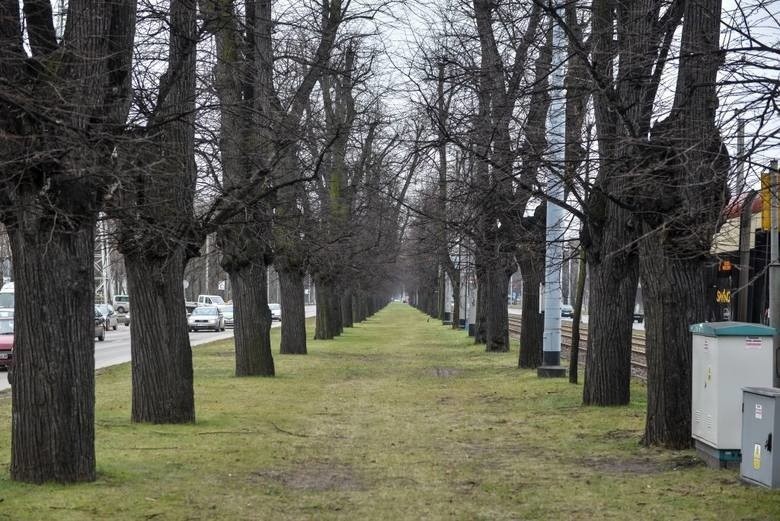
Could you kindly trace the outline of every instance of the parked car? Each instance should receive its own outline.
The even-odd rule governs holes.
[[[217,295],[198,295],[198,306],[215,306],[224,305],[225,303],[222,297]]]
[[[105,341],[105,322],[103,316],[96,307],[94,311],[95,326],[94,337],[99,341]]]
[[[13,311],[15,306],[14,282],[6,282],[0,290],[0,309]]]
[[[188,318],[188,326],[190,331],[204,330],[225,331],[225,326],[224,317],[221,311],[215,306],[200,306],[195,308]]]
[[[224,323],[226,327],[234,327],[234,310],[232,304],[228,304],[220,307],[220,308],[224,318]]]
[[[281,316],[282,312],[280,304],[276,303],[270,303],[269,302],[268,307],[271,312],[271,317],[272,321],[276,320],[281,321]]]
[[[636,311],[633,314],[633,321],[640,323],[642,323],[644,318],[644,314],[642,312]]]
[[[8,369],[13,363],[14,328],[14,320],[13,316],[0,318],[0,368]]]
[[[99,304],[94,307],[103,316],[106,329],[110,329],[117,330],[118,326],[118,322],[117,317],[112,306],[108,304]]]
[[[113,306],[117,313],[123,314],[130,312],[129,301],[129,295],[115,295],[113,298]]]
[[[572,318],[574,317],[574,311],[573,306],[566,304],[562,304],[561,307],[561,317],[565,317]]]

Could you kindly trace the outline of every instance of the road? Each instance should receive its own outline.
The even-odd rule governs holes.
[[[131,360],[130,351],[130,327],[123,325],[119,325],[117,331],[111,330],[107,331],[104,342],[95,341],[95,369],[126,363]],[[224,332],[190,332],[190,344],[193,347],[214,341],[233,337],[233,329],[228,329]],[[7,372],[1,372],[0,377],[0,391],[10,387],[7,377]],[[314,317],[316,310],[315,306],[306,306],[306,317]],[[273,322],[272,327],[279,327],[281,322]]]

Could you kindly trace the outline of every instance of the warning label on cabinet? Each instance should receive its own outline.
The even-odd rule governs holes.
[[[745,349],[761,349],[762,345],[762,341],[761,337],[745,337]]]
[[[755,470],[759,470],[761,466],[761,445],[759,444],[754,444],[753,462],[753,467]]]
[[[763,416],[763,409],[761,404],[755,404],[755,419],[761,420]]]

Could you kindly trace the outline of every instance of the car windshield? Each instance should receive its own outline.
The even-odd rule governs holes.
[[[6,318],[4,319],[0,319],[0,335],[14,335],[14,320],[10,318]]]
[[[198,307],[193,310],[192,314],[195,315],[216,315],[218,311],[217,308],[211,307]]]
[[[97,305],[96,307],[101,313],[105,315],[109,314],[112,310],[111,306],[103,304],[104,305]]]
[[[277,311],[280,310],[280,304],[270,303],[272,304],[268,304],[269,309],[273,311]]]

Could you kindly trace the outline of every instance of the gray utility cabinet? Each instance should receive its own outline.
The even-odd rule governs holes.
[[[756,324],[732,322],[694,324],[689,329],[693,333],[692,372],[692,436],[696,441],[697,448],[723,463],[729,461],[738,462],[740,449],[742,388],[750,386],[768,387],[773,384],[773,360],[772,337],[775,332],[774,328]]]
[[[776,436],[780,431],[780,388],[747,387],[743,389],[742,432],[742,458],[740,468],[740,474],[743,480],[749,482],[772,488],[778,488],[780,484],[780,446],[774,447]]]

